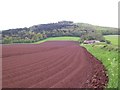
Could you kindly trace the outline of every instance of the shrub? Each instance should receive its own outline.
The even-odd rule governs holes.
[[[107,40],[106,41],[107,44],[111,44],[111,41]]]

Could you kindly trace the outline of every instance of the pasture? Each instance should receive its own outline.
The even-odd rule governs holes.
[[[118,45],[119,39],[117,38],[120,38],[120,35],[105,35],[105,37],[104,35],[105,39],[111,41],[112,44],[114,45]]]
[[[65,36],[61,37],[51,37],[37,42],[34,43],[37,44],[47,41],[57,41],[55,40],[59,41],[63,41],[67,40],[72,41],[79,41],[81,39],[78,37],[74,37],[68,36]]]

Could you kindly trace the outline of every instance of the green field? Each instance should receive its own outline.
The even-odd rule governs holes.
[[[79,41],[81,39],[78,37],[72,37],[68,36],[65,36],[61,37],[51,37],[37,42],[34,43],[37,44],[47,41],[50,41],[61,40],[61,41],[66,40]]]
[[[56,40],[66,40],[79,41],[81,39],[78,37],[74,37],[68,36],[65,36],[61,37],[51,37],[37,42],[34,43],[37,44],[38,44],[42,42]],[[105,35],[105,37],[104,35],[105,39],[111,41],[112,44],[114,45],[118,45],[118,37],[120,37],[120,36],[116,35]]]
[[[112,41],[110,42],[114,45],[118,45],[118,38],[120,38],[120,34],[119,36],[117,35],[108,35],[104,36],[106,40]]]

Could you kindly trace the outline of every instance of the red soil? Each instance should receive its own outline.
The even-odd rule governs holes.
[[[106,71],[104,67],[100,61],[99,61],[93,56],[84,48],[80,46],[77,42],[69,41],[49,41],[39,44],[27,44],[7,45],[3,45],[2,50],[3,48],[2,55],[2,60],[3,60],[2,64],[3,78],[2,76],[3,82],[2,81],[3,88],[104,88],[108,82],[108,78],[106,74]]]

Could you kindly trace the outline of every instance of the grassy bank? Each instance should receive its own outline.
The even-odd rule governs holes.
[[[102,61],[102,62],[108,71],[107,71],[109,78],[108,88],[117,88],[118,86],[118,53],[116,51],[112,51],[106,50],[105,49],[100,47],[101,46],[95,45],[96,46],[90,45],[81,45],[83,46],[92,54],[101,61]]]
[[[111,44],[110,45],[103,43],[96,44],[86,45],[81,45],[83,46],[92,54],[102,62],[108,71],[107,71],[109,78],[109,82],[107,88],[115,88],[120,87],[118,83],[119,80],[120,82],[120,79],[118,77],[118,72],[120,72],[120,70],[118,68],[118,63],[119,61],[118,56],[118,52],[120,52],[119,47],[118,49],[119,43],[118,45],[119,39],[118,39],[120,36],[116,35],[107,35],[105,36],[104,36],[106,40],[112,41],[111,42]],[[120,66],[120,63],[119,64]]]

